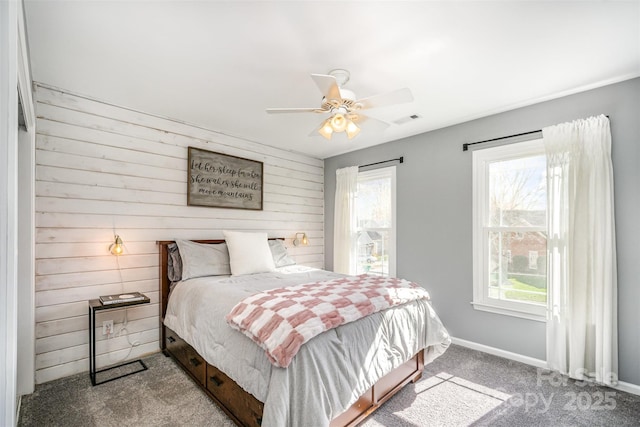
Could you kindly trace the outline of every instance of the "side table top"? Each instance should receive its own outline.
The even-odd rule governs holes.
[[[102,303],[99,298],[88,300],[89,308],[97,311],[101,310],[131,306],[149,303],[151,298],[143,294],[144,298],[143,300],[129,301],[119,303],[107,304]]]

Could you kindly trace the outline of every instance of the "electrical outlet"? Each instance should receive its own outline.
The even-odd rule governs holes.
[[[113,320],[106,320],[108,321],[103,321],[102,334],[103,335],[108,335],[113,333]]]

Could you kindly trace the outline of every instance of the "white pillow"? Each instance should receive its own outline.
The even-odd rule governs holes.
[[[231,274],[228,249],[226,243],[214,244],[203,244],[182,240],[176,240],[182,262],[182,280],[197,277],[221,275],[227,275]]]
[[[231,274],[235,276],[240,275],[252,274],[266,272],[275,271],[275,266],[271,252],[268,243],[267,233],[256,233],[227,231],[223,231],[228,248],[230,258]]]

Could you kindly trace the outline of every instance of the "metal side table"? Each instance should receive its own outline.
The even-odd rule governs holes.
[[[130,375],[144,371],[148,369],[144,362],[140,359],[123,363],[98,370],[96,370],[96,354],[95,347],[96,341],[95,332],[96,324],[95,320],[96,312],[105,310],[118,309],[138,305],[149,303],[150,299],[145,294],[145,299],[141,300],[110,304],[102,304],[99,299],[94,299],[89,301],[89,348],[90,378],[93,386],[101,384],[121,378]],[[141,365],[140,369],[112,378],[99,382],[96,381],[96,374],[136,363]]]

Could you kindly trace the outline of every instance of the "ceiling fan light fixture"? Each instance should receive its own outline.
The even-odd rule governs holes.
[[[341,113],[336,113],[331,119],[331,126],[335,132],[341,132],[345,130],[347,126],[347,120],[343,114]]]
[[[266,112],[271,114],[290,113],[314,113],[329,114],[328,118],[323,119],[320,127],[315,129],[309,136],[320,134],[327,140],[331,140],[333,133],[345,132],[350,140],[354,138],[361,132],[360,126],[368,126],[377,124],[378,128],[387,128],[389,124],[377,119],[368,117],[364,114],[359,114],[364,110],[397,104],[412,102],[413,98],[409,89],[405,88],[390,92],[358,99],[354,93],[343,86],[350,80],[350,71],[343,69],[333,69],[327,74],[311,74],[312,79],[322,94],[321,106],[310,108],[268,108]]]
[[[318,133],[327,139],[330,140],[332,136],[333,130],[332,126],[331,125],[331,118],[328,118],[322,125],[318,131]]]
[[[346,132],[349,139],[351,139],[356,136],[360,133],[360,129],[352,120],[348,120],[348,122],[346,128]]]

